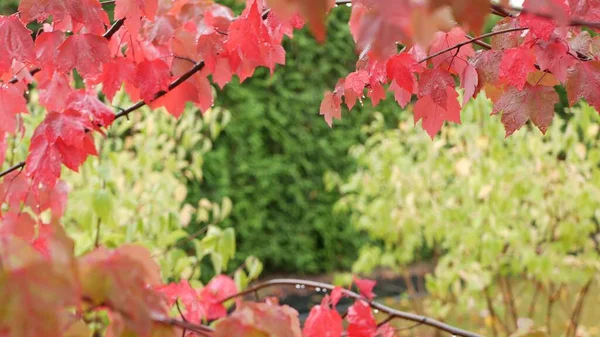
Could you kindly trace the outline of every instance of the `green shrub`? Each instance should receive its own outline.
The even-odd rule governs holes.
[[[577,289],[599,273],[600,208],[598,202],[600,198],[600,118],[595,110],[586,105],[568,110],[569,122],[556,117],[544,137],[537,131],[526,127],[505,140],[503,127],[498,116],[490,117],[491,103],[480,97],[463,108],[462,125],[446,126],[433,142],[420,130],[413,128],[411,119],[401,122],[397,130],[385,130],[382,116],[368,128],[369,139],[364,144],[353,148],[352,153],[359,163],[358,169],[350,178],[343,180],[332,173],[328,180],[345,194],[336,207],[352,215],[352,222],[358,229],[367,231],[372,241],[361,250],[360,257],[354,265],[354,271],[367,273],[379,266],[400,270],[422,258],[421,251],[425,246],[436,253],[436,270],[427,280],[427,290],[444,306],[428,306],[437,315],[444,316],[458,310],[473,312],[489,309],[484,291],[489,291],[498,311],[508,310],[499,294],[507,293],[497,282],[531,282],[532,289]],[[531,298],[515,292],[517,305],[528,306]],[[573,292],[563,298],[577,298]]]
[[[208,198],[215,201],[225,195],[233,200],[232,216],[223,223],[227,226],[234,226],[238,237],[238,249],[241,254],[254,254],[263,261],[268,271],[310,273],[329,271],[350,266],[363,240],[357,231],[350,226],[348,216],[332,215],[332,206],[339,197],[338,193],[324,191],[323,173],[332,170],[343,176],[354,169],[354,160],[347,155],[350,146],[361,142],[360,126],[370,120],[371,103],[366,100],[364,109],[360,107],[349,113],[345,111],[343,120],[330,129],[318,114],[324,91],[333,87],[338,79],[346,75],[354,66],[357,58],[353,50],[347,23],[349,11],[341,8],[334,11],[330,21],[328,43],[320,45],[304,30],[296,33],[292,41],[286,41],[287,59],[285,67],[278,67],[272,76],[264,69],[242,84],[232,83],[218,96],[216,105],[232,111],[232,120],[214,145],[214,149],[205,158],[205,181],[202,190],[210,192]],[[197,181],[189,181],[190,199],[194,203],[201,197],[196,191]],[[389,115],[400,110],[394,102],[378,107]]]

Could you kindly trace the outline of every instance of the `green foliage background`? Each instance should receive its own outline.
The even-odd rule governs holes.
[[[323,176],[326,171],[335,171],[344,177],[355,169],[355,161],[347,154],[350,146],[363,142],[359,126],[370,121],[372,108],[369,101],[349,113],[345,110],[342,122],[336,120],[334,128],[330,129],[318,113],[324,91],[333,88],[338,79],[353,69],[357,58],[348,28],[349,9],[339,8],[332,12],[329,23],[329,35],[326,44],[318,44],[306,30],[298,31],[292,40],[286,40],[287,61],[285,67],[278,67],[272,76],[264,69],[260,69],[254,77],[242,83],[230,83],[218,96],[216,104],[232,111],[232,120],[205,159],[203,192],[209,192],[209,199],[216,200],[226,196],[233,200],[233,209],[230,217],[222,223],[226,226],[233,226],[236,230],[240,255],[254,254],[265,263],[266,270],[274,272],[318,273],[349,267],[354,260],[359,247],[364,241],[358,231],[350,225],[348,215],[333,215],[331,208],[340,195],[335,191],[329,192],[324,190]],[[391,100],[377,107],[391,118],[400,108]],[[198,181],[190,181],[188,186],[191,203],[199,198]]]

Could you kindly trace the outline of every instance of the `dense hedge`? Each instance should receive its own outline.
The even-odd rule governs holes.
[[[339,8],[330,16],[328,41],[321,46],[305,31],[297,32],[293,40],[288,40],[285,47],[288,52],[286,66],[277,68],[272,77],[267,71],[262,71],[242,84],[234,83],[218,94],[216,106],[223,106],[232,112],[232,120],[214,145],[215,149],[205,158],[203,194],[195,193],[201,183],[193,181],[189,185],[192,202],[201,197],[213,198],[230,197],[234,204],[231,216],[223,225],[235,227],[238,239],[238,253],[256,255],[263,261],[267,272],[283,272],[316,273],[349,267],[356,257],[362,241],[360,234],[350,226],[348,216],[333,215],[332,206],[339,197],[338,192],[325,192],[323,174],[330,169],[344,176],[354,171],[354,161],[347,155],[349,147],[361,142],[360,126],[370,120],[373,109],[367,100],[363,108],[355,108],[351,113],[345,112],[342,122],[336,121],[332,131],[318,114],[324,91],[333,87],[338,79],[353,69],[356,59],[347,24],[350,10]],[[401,110],[391,99],[377,108],[388,116]]]

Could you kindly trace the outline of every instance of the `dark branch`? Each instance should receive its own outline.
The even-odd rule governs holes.
[[[110,40],[115,33],[123,26],[124,22],[125,19],[120,19],[116,21],[115,21],[111,27],[103,34],[103,37],[108,40]]]
[[[370,307],[386,314],[394,319],[398,318],[429,326],[452,334],[456,336],[471,337],[483,337],[478,334],[461,329],[436,320],[431,318],[397,310],[374,301],[369,301],[357,293],[346,289],[342,289],[343,294],[348,297],[359,300],[365,300],[370,306]],[[255,292],[261,289],[278,286],[289,286],[302,285],[306,287],[326,289],[330,291],[335,289],[334,285],[319,282],[295,279],[273,279],[250,288],[221,300],[223,302]]]
[[[0,178],[1,178],[9,174],[14,171],[24,168],[26,164],[25,161],[23,161],[1,172],[0,173]]]

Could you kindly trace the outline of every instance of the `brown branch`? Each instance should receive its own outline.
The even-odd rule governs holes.
[[[569,322],[565,335],[567,337],[575,337],[576,335],[577,329],[581,315],[582,310],[585,299],[589,292],[589,290],[594,280],[594,274],[583,287],[578,294],[578,296],[571,316]]]
[[[102,35],[105,39],[110,40],[115,33],[123,26],[124,22],[125,19],[118,19],[120,20],[116,20],[110,28]]]
[[[355,292],[342,288],[343,294],[347,297],[359,300],[363,300],[369,304],[371,308],[386,314],[394,319],[398,318],[426,325],[452,334],[456,336],[471,337],[482,337],[475,333],[458,328],[428,317],[423,316],[397,310],[374,301],[369,301],[362,296]],[[232,299],[250,294],[261,289],[278,286],[289,286],[302,285],[306,287],[326,289],[330,291],[334,290],[335,286],[325,283],[306,280],[294,279],[274,279],[257,285],[223,299],[221,303],[225,302]]]
[[[540,284],[536,282],[536,288],[529,306],[528,313],[528,317],[531,318],[533,316],[535,308],[537,301],[538,296],[540,292],[541,288]]]
[[[489,289],[487,288],[486,287],[485,292],[486,303],[488,310],[489,314],[491,318],[491,324],[492,332],[494,337],[498,337],[498,333],[496,325],[496,321],[498,320],[492,301],[491,296],[489,293]]]
[[[459,49],[464,46],[484,39],[490,37],[516,31],[522,31],[528,29],[527,27],[517,27],[515,28],[510,28],[484,34],[470,39],[454,45],[433,54],[428,56],[425,58],[419,61],[419,63],[425,62],[433,58],[455,49]]]
[[[1,178],[9,174],[14,171],[24,168],[26,164],[25,161],[23,161],[1,172],[0,173],[0,178]]]

